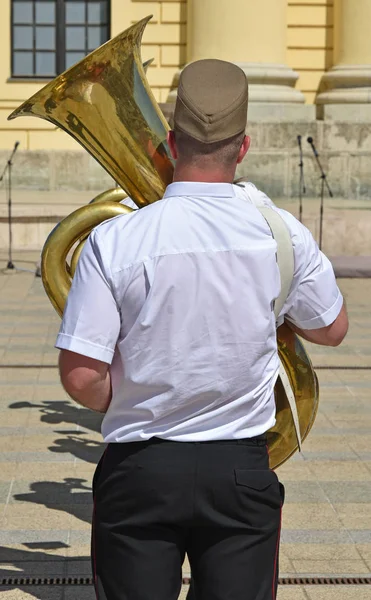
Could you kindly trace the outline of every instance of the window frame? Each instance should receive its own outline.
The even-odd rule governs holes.
[[[72,0],[55,0],[56,12],[55,24],[40,24],[36,23],[36,0],[32,0],[33,19],[31,23],[14,23],[14,7],[17,1],[11,0],[10,22],[11,36],[11,45],[10,68],[11,70],[10,81],[50,81],[60,74],[67,70],[66,63],[67,56],[66,43],[66,28],[68,24],[66,22],[66,1]],[[36,43],[35,30],[36,26],[55,27],[55,50],[44,49],[41,51],[46,53],[51,52],[55,53],[55,74],[47,75],[42,75],[36,74],[36,58],[37,50],[35,45]],[[92,51],[87,49],[88,43],[87,39],[88,35],[88,27],[106,28],[107,40],[111,39],[111,0],[106,0],[107,10],[107,19],[105,23],[89,24],[88,19],[88,10],[89,0],[78,0],[85,3],[85,21],[80,24],[75,24],[85,28],[85,49],[86,55]],[[33,34],[33,46],[32,50],[14,48],[14,26],[31,26]],[[14,74],[14,65],[15,53],[22,52],[31,52],[32,58],[33,74],[27,75],[20,75]],[[40,1],[48,1],[46,0],[37,0]]]

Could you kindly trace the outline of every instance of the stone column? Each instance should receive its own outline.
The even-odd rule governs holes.
[[[371,38],[370,34],[371,16],[371,0],[335,0],[334,11],[334,67],[324,75],[321,84],[320,93],[317,98],[317,117],[340,120],[371,120]]]
[[[188,62],[206,58],[216,58],[233,62],[243,68],[249,80],[250,87],[249,118],[283,118],[286,114],[288,118],[303,117],[303,109],[312,108],[304,105],[304,95],[294,87],[298,78],[298,74],[286,65],[287,29],[287,0],[188,0],[187,38],[187,58]],[[175,101],[176,91],[172,91],[168,101]]]

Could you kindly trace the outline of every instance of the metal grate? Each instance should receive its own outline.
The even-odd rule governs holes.
[[[89,577],[75,577],[71,578],[65,577],[10,577],[8,578],[4,578],[0,580],[0,587],[12,587],[35,586],[93,586],[93,580]]]
[[[89,577],[57,577],[53,578],[45,577],[9,577],[0,580],[0,587],[15,587],[38,586],[93,586],[93,579]],[[329,586],[338,585],[371,585],[371,576],[369,577],[285,577],[279,579],[279,585],[283,585],[293,586],[298,585],[302,586],[319,585]],[[183,585],[189,585],[191,578],[183,578]]]
[[[371,577],[288,577],[284,578],[279,578],[279,585],[302,585],[304,586],[313,585],[371,585]]]

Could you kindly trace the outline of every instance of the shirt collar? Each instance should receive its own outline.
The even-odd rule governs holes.
[[[234,185],[227,183],[216,183],[194,182],[186,182],[176,182],[169,185],[165,191],[164,198],[175,196],[192,196],[197,197],[201,196],[222,197],[235,197]]]

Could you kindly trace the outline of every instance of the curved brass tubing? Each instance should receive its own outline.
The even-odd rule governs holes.
[[[84,237],[96,226],[106,220],[119,215],[131,213],[133,209],[117,202],[107,201],[103,203],[99,203],[82,207],[72,213],[56,226],[49,236],[43,248],[41,264],[43,283],[47,294],[58,314],[62,316],[71,283],[71,278],[66,268],[66,262],[67,256],[76,241]]]

